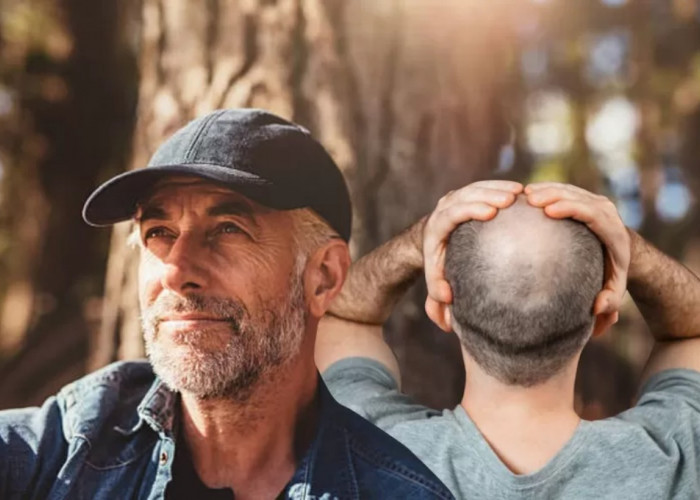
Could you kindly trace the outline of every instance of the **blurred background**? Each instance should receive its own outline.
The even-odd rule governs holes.
[[[483,178],[567,181],[614,198],[625,223],[696,272],[700,271],[700,11],[697,0],[79,0],[0,0],[0,408],[36,404],[66,383],[111,361],[143,356],[136,301],[134,256],[125,244],[128,222],[112,230],[88,228],[79,215],[85,198],[97,184],[120,171],[143,166],[162,139],[195,116],[220,107],[261,106],[305,125],[324,143],[346,175],[354,202],[353,256],[362,255],[430,211],[444,192]],[[424,285],[419,282],[400,305],[387,326],[387,336],[400,359],[406,391],[434,407],[454,406],[462,393],[463,373],[456,337],[439,333],[423,314]],[[629,298],[613,331],[585,349],[577,387],[577,405],[586,418],[604,417],[627,408],[633,400],[637,377],[650,348],[649,334]]]

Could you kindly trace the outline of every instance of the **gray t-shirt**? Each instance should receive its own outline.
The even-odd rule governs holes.
[[[452,491],[457,498],[472,499],[633,499],[700,499],[700,372],[677,369],[658,373],[646,383],[635,407],[615,417],[593,422],[582,421],[571,439],[545,466],[533,474],[514,475],[499,459],[461,406],[441,412],[413,403],[410,398],[400,393],[393,377],[380,363],[366,358],[348,358],[335,363],[324,372],[323,378],[336,399],[372,422],[411,449]]]

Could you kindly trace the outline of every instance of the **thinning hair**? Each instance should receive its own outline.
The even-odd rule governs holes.
[[[544,382],[560,371],[579,352],[590,337],[594,320],[592,309],[595,298],[603,283],[603,248],[596,236],[584,225],[571,219],[555,220],[546,216],[542,210],[530,206],[520,198],[513,206],[503,210],[489,222],[470,221],[462,224],[452,233],[447,247],[445,271],[453,292],[453,326],[466,351],[486,373],[509,385],[531,386]]]

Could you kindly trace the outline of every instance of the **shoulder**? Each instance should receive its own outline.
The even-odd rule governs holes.
[[[686,369],[671,369],[659,373],[650,378],[642,387],[636,406],[618,416],[623,421],[640,424],[649,430],[659,434],[669,434],[686,429],[697,429],[700,433],[700,372]]]
[[[83,377],[67,385],[59,391],[59,396],[64,395],[73,394],[83,396],[103,392],[107,389],[147,386],[151,384],[155,377],[151,365],[145,360],[137,361],[121,361],[110,364]]]
[[[66,439],[78,434],[89,438],[99,430],[101,423],[107,420],[115,424],[127,427],[137,416],[136,411],[139,404],[155,380],[155,376],[149,363],[145,361],[116,362],[92,373],[66,386],[57,394],[56,398],[63,415],[63,426]]]
[[[87,375],[63,387],[58,394],[47,399],[41,407],[28,408],[0,411],[0,433],[3,437],[12,435],[25,437],[24,441],[31,442],[38,441],[47,426],[66,426],[66,421],[83,419],[94,417],[93,413],[103,412],[112,407],[135,401],[147,391],[155,378],[149,364],[145,362],[118,362]]]
[[[39,407],[0,411],[0,498],[28,495],[31,490],[41,497],[47,492],[68,454],[71,440],[77,436],[86,437],[90,433],[98,432],[103,423],[119,412],[115,409],[125,406],[130,406],[136,395],[149,386],[154,378],[147,363],[116,363],[82,378],[66,386],[55,396],[50,397]]]
[[[62,433],[62,417],[55,397],[51,397],[40,407],[17,409],[0,411],[0,498],[23,498],[33,492],[39,496],[41,491],[45,492],[51,477],[55,477],[67,453],[68,444]]]
[[[333,364],[321,376],[334,398],[340,403],[384,430],[390,429],[403,422],[412,421],[423,421],[439,416],[440,412],[416,403],[412,398],[400,392],[398,384],[388,369],[380,363],[368,358],[355,357],[344,359]]]
[[[684,369],[671,369],[659,373],[650,378],[642,388],[636,405],[612,420],[627,424],[642,429],[644,434],[652,438],[658,446],[679,445],[695,447],[700,440],[700,372]]]
[[[700,464],[700,455],[697,451],[700,440],[700,373],[690,370],[675,369],[661,372],[651,378],[642,388],[638,402],[635,406],[615,417],[592,423],[599,434],[596,438],[601,443],[608,443],[611,450],[633,449],[636,456],[652,457],[655,463],[669,467],[679,471],[689,467],[695,471]]]
[[[700,413],[700,372],[689,369],[669,369],[655,374],[642,386],[637,404],[637,408],[649,405],[682,407],[688,410]]]
[[[360,485],[370,482],[375,485],[390,483],[394,497],[409,498],[453,498],[448,489],[420,459],[401,443],[352,411],[337,403],[337,407],[334,411],[336,418],[334,424],[342,427],[346,435],[349,447],[354,459]],[[377,473],[382,476],[381,482],[376,480]]]

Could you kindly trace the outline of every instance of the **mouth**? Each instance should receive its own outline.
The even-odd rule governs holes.
[[[190,330],[199,330],[203,328],[213,328],[222,325],[228,326],[230,323],[227,321],[219,319],[193,319],[181,320],[169,319],[167,320],[163,320],[159,322],[160,327],[169,330],[175,330],[173,331],[181,330],[185,331]]]
[[[160,318],[158,322],[227,322],[231,319],[215,316],[198,313],[191,313],[187,314],[171,314]]]
[[[206,343],[214,342],[214,339],[222,340],[224,336],[228,337],[232,330],[231,320],[215,316],[198,314],[177,314],[173,315],[169,314],[159,319],[156,326],[158,336],[164,336],[179,344],[181,343],[188,344],[197,339]]]
[[[224,324],[228,325],[232,321],[228,318],[223,318],[209,315],[195,314],[185,314],[183,315],[170,315],[160,318],[158,322],[159,325],[167,329],[182,330],[199,329],[209,327],[213,327]]]

